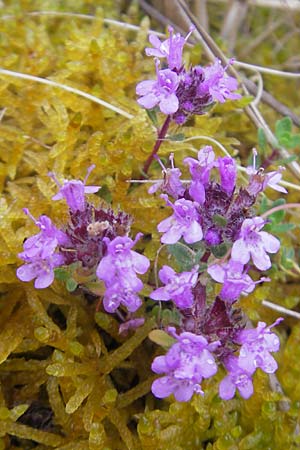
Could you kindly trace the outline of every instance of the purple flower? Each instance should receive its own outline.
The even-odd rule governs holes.
[[[180,72],[180,81],[176,93],[179,103],[179,108],[173,115],[173,119],[177,124],[181,125],[186,122],[187,119],[194,114],[200,115],[204,114],[213,103],[213,99],[208,91],[202,92],[201,89],[201,85],[204,80],[204,71],[200,66],[192,67],[187,73],[183,68]]]
[[[203,337],[189,332],[183,332],[178,336],[175,332],[175,328],[170,328],[169,331],[178,340],[168,351],[166,355],[157,357],[154,360],[151,367],[154,372],[160,374],[166,375],[154,381],[152,385],[152,391],[155,396],[159,398],[163,398],[167,397],[173,393],[177,401],[189,401],[194,392],[203,394],[200,384],[203,378],[208,378],[214,375],[217,371],[217,366],[211,351],[214,351],[219,344],[219,342],[208,344],[207,340]]]
[[[226,74],[227,65],[224,69],[220,60],[216,58],[214,64],[203,68],[204,74],[204,79],[203,83],[199,86],[199,90],[202,94],[206,93],[210,94],[214,101],[219,101],[220,103],[224,103],[226,99],[231,99],[233,100],[241,98],[241,95],[233,92],[238,88],[238,84],[236,79]],[[231,64],[232,60],[228,63]]]
[[[256,282],[253,281],[249,275],[247,275],[247,270],[244,270],[244,265],[238,261],[231,260],[225,264],[215,264],[208,267],[207,271],[212,278],[219,283],[224,283],[220,294],[221,299],[230,303],[236,302],[241,294],[246,295],[253,291],[257,283],[269,280],[270,279],[264,278]]]
[[[175,69],[179,70],[182,65],[182,54],[184,45],[188,39],[194,28],[193,26],[187,36],[184,38],[178,33],[174,34],[174,31],[172,27],[169,27],[168,30],[170,34],[170,37],[162,42],[160,40],[157,36],[152,34],[148,37],[151,44],[154,48],[146,48],[145,51],[147,56],[152,56],[160,58],[167,58],[168,65],[171,70]]]
[[[232,259],[246,265],[251,256],[255,266],[260,270],[268,270],[271,266],[271,261],[267,253],[276,253],[280,247],[280,241],[270,234],[264,231],[260,231],[266,223],[262,217],[255,217],[251,219],[245,219],[242,224],[239,238],[233,245],[231,255]]]
[[[232,194],[235,188],[237,174],[237,170],[235,162],[231,157],[224,157],[222,158],[218,158],[217,162],[219,170],[221,183],[221,186],[228,195]]]
[[[253,152],[253,162],[252,166],[247,166],[246,173],[250,176],[249,183],[247,190],[251,195],[257,195],[265,189],[269,187],[279,192],[287,193],[287,190],[282,186],[278,185],[282,178],[282,172],[286,169],[280,165],[277,171],[273,171],[268,173],[265,173],[263,168],[256,170],[256,163],[257,151],[254,147]]]
[[[150,263],[148,259],[143,255],[131,250],[141,236],[142,234],[138,233],[134,241],[126,236],[119,236],[111,241],[105,237],[103,240],[107,246],[107,254],[103,257],[98,266],[96,272],[97,277],[102,280],[108,285],[112,284],[117,278],[120,283],[124,282],[126,286],[130,286],[134,291],[138,291],[143,288],[143,284],[139,278],[137,278],[136,273],[143,274],[148,270]]]
[[[199,223],[199,215],[196,208],[197,204],[191,201],[183,199],[179,199],[173,204],[169,201],[167,195],[162,194],[161,197],[165,199],[168,205],[172,207],[174,211],[173,215],[159,223],[157,227],[158,231],[164,233],[160,241],[167,244],[173,244],[179,241],[182,236],[186,243],[194,243],[200,241],[203,236],[201,225]]]
[[[273,171],[265,174],[263,185],[263,190],[267,187],[269,187],[279,192],[285,193],[289,193],[288,192],[283,186],[278,185],[280,182],[282,178],[282,171],[286,169],[280,166],[277,171]]]
[[[18,268],[16,273],[18,278],[22,281],[27,282],[32,280],[36,278],[34,285],[36,289],[42,289],[47,287],[53,283],[54,277],[54,268],[63,265],[64,259],[62,255],[58,254],[54,254],[46,259],[36,258],[26,264],[23,265]]]
[[[219,386],[219,393],[220,397],[224,400],[228,400],[233,398],[235,394],[237,388],[239,392],[244,399],[248,399],[253,393],[253,386],[251,377],[252,373],[250,373],[240,368],[238,363],[238,359],[234,356],[230,356],[225,363],[225,366],[228,372],[228,374],[221,382]]]
[[[171,168],[166,168],[163,164],[159,157],[156,158],[160,165],[161,165],[164,178],[155,183],[149,188],[148,193],[152,194],[159,189],[164,192],[170,195],[177,200],[179,196],[180,197],[184,195],[185,189],[183,185],[180,180],[181,172],[179,169],[174,167],[174,154],[172,153],[169,158],[171,162]]]
[[[127,335],[128,331],[130,330],[134,330],[143,325],[144,325],[145,321],[145,319],[143,318],[134,318],[136,319],[131,319],[123,323],[119,326],[119,334],[126,335]]]
[[[202,204],[205,202],[205,185],[209,182],[210,172],[212,168],[216,165],[215,160],[215,155],[211,146],[206,146],[199,150],[198,155],[198,160],[188,157],[184,159],[184,163],[189,166],[189,168],[192,178],[192,182],[190,187],[189,192],[192,198],[199,203]]]
[[[177,274],[171,267],[164,265],[159,272],[159,276],[161,281],[166,285],[157,289],[150,294],[150,298],[154,300],[158,300],[165,301],[173,300],[176,305],[179,309],[183,309],[190,308],[193,304],[194,296],[193,298],[192,288],[196,285],[198,277],[197,271],[198,267],[196,267],[190,272],[183,272]]]
[[[158,105],[162,113],[169,115],[176,112],[179,104],[176,94],[176,90],[179,83],[179,79],[177,74],[169,69],[158,70],[159,62],[157,62],[156,65],[157,80],[146,80],[139,83],[136,87],[136,91],[137,95],[142,96],[138,99],[138,103],[146,109],[151,109]]]
[[[45,215],[41,215],[38,220],[33,217],[27,208],[23,208],[24,213],[29,216],[40,229],[40,233],[37,234],[27,239],[26,240],[23,245],[24,251],[18,254],[19,257],[25,261],[29,262],[33,262],[35,258],[45,259],[53,254],[55,250],[58,245],[67,245],[69,241],[65,233],[55,227],[52,223],[51,219]]]
[[[254,373],[257,368],[261,368],[265,373],[274,373],[277,369],[277,363],[273,357],[269,352],[275,352],[279,350],[280,342],[276,334],[271,332],[271,328],[277,325],[284,319],[278,318],[273,324],[267,327],[265,322],[259,322],[256,329],[244,329],[237,334],[235,338],[235,342],[241,345],[240,353],[238,359],[238,364],[241,369],[250,373]]]
[[[96,272],[97,277],[105,282],[106,290],[103,301],[104,309],[108,312],[113,313],[122,303],[130,312],[134,312],[141,306],[141,300],[136,293],[143,288],[143,282],[137,277],[136,273],[143,274],[148,270],[150,263],[148,259],[143,255],[131,250],[137,241],[141,236],[140,232],[136,237],[134,241],[128,237],[124,236],[119,236],[111,241],[107,238],[103,239],[107,246],[107,254],[103,257],[98,266]]]
[[[103,306],[105,310],[109,313],[114,313],[118,308],[121,304],[126,307],[129,312],[134,312],[141,306],[142,302],[140,298],[132,288],[129,282],[127,287],[124,287],[124,282],[121,283],[116,279],[113,284],[106,286],[107,288],[103,300]]]
[[[85,207],[85,194],[91,193],[95,193],[101,188],[98,186],[85,186],[88,177],[91,172],[95,167],[95,165],[93,165],[88,168],[87,174],[83,182],[79,180],[64,181],[63,185],[61,185],[54,174],[50,172],[49,175],[55,182],[59,186],[59,191],[56,195],[51,198],[54,200],[59,200],[65,198],[66,201],[69,207],[73,212],[80,211],[84,211]]]

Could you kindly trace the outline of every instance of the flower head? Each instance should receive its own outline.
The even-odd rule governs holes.
[[[203,236],[201,225],[199,223],[199,216],[194,202],[183,199],[178,200],[173,204],[169,201],[167,195],[162,194],[161,197],[165,199],[168,205],[172,207],[174,211],[173,215],[159,223],[157,227],[158,231],[164,233],[161,238],[161,242],[169,244],[175,244],[182,236],[186,243],[194,243],[200,241]]]
[[[188,332],[182,332],[179,336],[175,333],[175,329],[170,329],[171,334],[177,339],[176,343],[172,345],[165,356],[160,356],[155,358],[151,367],[154,372],[160,374],[166,374],[161,378],[155,380],[152,385],[152,391],[155,396],[159,398],[163,398],[167,397],[173,393],[177,401],[188,401],[192,397],[193,393],[203,394],[200,384],[203,378],[208,378],[214,375],[217,371],[217,366],[211,352],[217,347],[218,341],[209,345],[207,341],[204,337]]]
[[[23,247],[25,250],[17,255],[22,259],[26,261],[31,262],[36,258],[45,259],[53,254],[55,250],[58,245],[67,245],[69,241],[67,235],[56,227],[52,222],[50,218],[45,215],[41,215],[39,219],[35,219],[26,207],[24,209],[25,214],[29,216],[40,229],[41,231],[37,234],[30,237],[25,241]]]
[[[60,254],[55,253],[45,259],[39,258],[32,258],[31,262],[28,262],[18,268],[16,273],[18,278],[22,281],[27,282],[32,280],[36,278],[34,285],[36,289],[42,289],[47,287],[51,285],[54,279],[54,268],[60,266],[64,264],[64,257]]]
[[[149,40],[153,48],[146,48],[145,51],[147,56],[152,56],[160,58],[167,58],[168,65],[169,69],[174,70],[174,69],[179,70],[182,65],[182,54],[184,45],[195,28],[193,27],[184,39],[179,33],[174,33],[173,27],[169,27],[168,30],[170,34],[169,38],[161,42],[159,38],[155,34],[150,34]]]
[[[88,177],[91,172],[95,167],[95,165],[93,165],[88,168],[87,174],[83,182],[79,180],[65,180],[62,186],[54,174],[50,172],[49,175],[55,182],[59,186],[59,191],[56,195],[51,198],[54,200],[59,200],[65,198],[66,201],[69,207],[73,212],[80,211],[84,211],[86,203],[84,195],[88,193],[95,193],[101,188],[98,186],[86,186],[86,182]]]
[[[148,270],[150,263],[147,257],[132,250],[131,249],[142,235],[139,233],[134,241],[126,236],[119,236],[111,241],[105,237],[103,242],[106,242],[107,248],[106,255],[101,260],[97,268],[96,273],[99,279],[103,280],[108,286],[117,279],[119,284],[122,284],[128,288],[129,287],[135,291],[139,291],[143,285],[140,279],[136,275],[136,273],[143,274]]]
[[[163,164],[159,157],[156,158],[160,165],[161,165],[164,178],[151,186],[147,192],[151,194],[155,192],[159,189],[164,192],[170,195],[174,198],[177,199],[183,195],[185,191],[185,188],[180,180],[181,172],[178,168],[175,168],[174,163],[174,154],[172,153],[169,158],[171,162],[171,168],[166,168]]]
[[[176,273],[171,267],[164,265],[159,273],[160,280],[166,285],[163,287],[161,287],[155,290],[150,294],[150,298],[157,300],[166,301],[173,300],[177,307],[180,309],[190,308],[193,304],[193,299],[192,288],[196,285],[198,276],[197,271],[198,267],[195,267],[193,271],[189,272]]]
[[[274,373],[277,369],[277,363],[270,352],[275,352],[279,350],[280,344],[279,339],[275,333],[271,332],[271,328],[279,324],[283,319],[279,318],[271,325],[267,327],[266,323],[262,322],[258,323],[257,328],[253,329],[246,329],[239,331],[235,338],[235,342],[241,345],[241,347],[238,359],[238,364],[241,369],[246,371],[249,373],[253,373],[257,368],[261,368],[265,373]]]
[[[256,284],[260,282],[266,281],[269,279],[263,278],[257,282],[254,282],[248,274],[247,276],[247,270],[244,269],[244,265],[238,261],[231,260],[225,264],[215,264],[208,267],[207,271],[212,278],[216,281],[223,284],[220,294],[221,299],[230,303],[236,302],[241,294],[246,295],[250,294],[254,289]]]
[[[231,255],[232,259],[246,265],[251,256],[254,264],[259,270],[268,270],[271,266],[271,261],[267,253],[276,253],[279,249],[280,245],[280,241],[270,234],[264,231],[260,231],[266,223],[262,217],[255,217],[253,218],[244,220],[241,227],[239,239],[236,240],[233,245]]]
[[[225,191],[228,195],[230,195],[234,192],[235,188],[236,181],[237,175],[237,170],[235,162],[232,157],[227,157],[227,156],[222,158],[218,158],[217,163],[219,169],[221,184],[221,186]]]
[[[194,158],[188,157],[184,159],[184,164],[188,165],[192,177],[192,181],[189,190],[191,197],[196,201],[202,205],[205,201],[205,187],[209,181],[210,173],[212,168],[216,165],[215,160],[215,155],[213,150],[211,146],[206,146],[199,150],[198,155],[198,160]]]
[[[227,98],[233,100],[241,98],[241,95],[233,92],[238,88],[238,84],[236,79],[226,74],[227,65],[224,69],[220,60],[216,59],[214,63],[211,65],[203,68],[204,74],[204,79],[203,83],[199,86],[199,90],[202,94],[209,93],[213,100],[222,103],[224,103]],[[232,60],[228,63],[232,65]]]
[[[159,70],[159,63],[157,60],[156,65],[157,80],[146,80],[139,83],[136,87],[136,91],[137,95],[142,96],[138,99],[138,103],[146,109],[151,109],[158,105],[162,113],[169,115],[176,112],[178,108],[178,99],[176,95],[176,91],[179,81],[178,75],[170,69]]]
[[[241,368],[238,363],[238,358],[233,356],[229,356],[225,363],[225,366],[228,372],[228,374],[221,382],[219,386],[219,393],[220,397],[224,400],[228,400],[233,398],[235,394],[236,388],[244,399],[248,399],[253,393],[252,374]]]
[[[250,176],[249,183],[247,190],[252,195],[256,196],[263,191],[268,187],[269,187],[279,192],[287,193],[287,190],[282,186],[278,184],[282,178],[282,172],[286,169],[280,165],[276,171],[274,171],[265,173],[264,169],[262,168],[257,169],[256,166],[257,151],[254,147],[253,152],[253,162],[252,166],[247,166],[246,173]]]

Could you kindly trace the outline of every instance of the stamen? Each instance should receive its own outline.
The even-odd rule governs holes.
[[[87,181],[87,180],[91,172],[95,169],[96,165],[94,164],[93,164],[87,169],[87,173],[85,177],[83,182],[84,184],[85,186]]]

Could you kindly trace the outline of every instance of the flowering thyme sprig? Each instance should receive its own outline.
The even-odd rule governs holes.
[[[54,196],[53,200],[65,199],[69,208],[69,221],[60,229],[53,225],[50,218],[43,215],[37,220],[25,208],[24,210],[41,230],[38,234],[28,238],[24,244],[24,251],[19,254],[20,258],[24,260],[25,264],[17,269],[17,275],[19,279],[27,282],[35,278],[35,288],[45,288],[51,285],[54,280],[56,270],[59,277],[62,273],[62,279],[70,280],[69,289],[74,290],[77,286],[89,292],[91,283],[96,284],[96,292],[101,291],[98,285],[104,282],[105,288],[103,299],[103,307],[107,312],[114,313],[121,307],[130,313],[134,312],[140,307],[142,302],[138,294],[143,287],[143,283],[135,274],[143,274],[148,270],[150,263],[147,258],[131,249],[143,234],[139,233],[134,241],[128,236],[132,220],[128,215],[120,211],[116,212],[109,208],[95,206],[87,201],[86,194],[96,193],[100,188],[96,186],[86,186],[87,178],[95,166],[91,166],[83,182],[79,180],[64,180],[63,184],[59,183],[55,175],[51,173],[50,177],[55,181],[59,188],[59,193]]]
[[[184,66],[182,59],[183,48],[194,28],[193,26],[185,39],[179,33],[175,34],[173,28],[169,27],[170,36],[162,43],[156,35],[150,35],[149,40],[153,47],[146,48],[146,55],[155,57],[156,75],[156,80],[147,80],[139,82],[136,87],[136,93],[139,97],[138,103],[146,109],[150,110],[158,106],[161,112],[168,116],[158,133],[157,140],[151,153],[143,168],[143,172],[146,173],[159,149],[162,141],[166,135],[171,121],[181,126],[193,115],[202,115],[216,102],[222,103],[229,99],[234,100],[242,97],[235,92],[238,86],[236,79],[226,74],[227,67],[223,67],[220,60],[216,59],[213,64],[206,67],[196,66],[187,70]],[[165,70],[160,68],[159,58],[166,58],[168,66]],[[232,64],[234,60],[230,60],[228,64]]]
[[[279,338],[269,330],[283,319],[278,319],[270,328],[260,321],[256,329],[245,329],[245,320],[239,309],[235,306],[241,295],[247,295],[255,289],[256,284],[270,280],[264,276],[254,281],[249,274],[252,268],[263,271],[271,268],[271,260],[268,254],[276,253],[281,245],[279,240],[262,229],[267,222],[261,217],[255,216],[251,208],[254,204],[259,193],[267,186],[268,174],[264,174],[258,189],[254,189],[253,177],[257,176],[257,170],[250,175],[249,185],[237,188],[237,173],[235,161],[228,156],[216,158],[212,147],[206,146],[198,152],[198,159],[188,157],[183,160],[190,170],[191,180],[184,190],[180,177],[180,171],[175,172],[174,162],[169,178],[174,177],[171,190],[168,183],[156,183],[156,188],[148,191],[153,193],[158,189],[164,192],[161,196],[173,211],[171,215],[158,224],[157,229],[162,234],[161,242],[172,248],[180,241],[180,248],[184,247],[195,255],[194,246],[201,247],[199,264],[190,272],[186,271],[178,273],[171,267],[163,266],[159,273],[159,278],[165,286],[159,287],[150,294],[150,298],[165,302],[172,301],[176,306],[179,317],[177,324],[178,334],[173,330],[169,331],[176,340],[169,348],[165,356],[156,357],[151,368],[154,372],[163,376],[155,381],[152,386],[152,392],[159,398],[163,398],[173,393],[178,401],[187,401],[194,393],[203,394],[201,383],[204,377],[202,370],[211,362],[213,369],[209,376],[215,375],[216,363],[222,364],[227,374],[220,384],[219,393],[221,398],[227,400],[232,398],[237,390],[243,398],[248,399],[253,393],[252,377],[257,368],[272,374],[278,366],[271,353],[279,350]],[[208,304],[206,299],[207,283],[217,282],[222,285],[221,291],[212,303]],[[202,341],[203,347],[198,349],[197,354],[193,353],[193,342]],[[208,360],[204,359],[204,351],[209,353]],[[174,203],[170,202],[168,194],[175,199]],[[182,251],[176,260],[180,264]],[[213,279],[208,281],[205,272]],[[277,179],[276,174],[272,173],[271,178]],[[176,255],[176,250],[170,250],[171,254]],[[187,343],[183,351],[183,342]],[[167,169],[163,168],[164,175]]]

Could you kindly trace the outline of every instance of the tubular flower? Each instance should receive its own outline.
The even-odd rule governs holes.
[[[84,195],[90,193],[96,193],[101,188],[98,186],[86,186],[86,182],[88,177],[91,172],[95,167],[95,165],[93,165],[88,168],[87,174],[83,182],[79,180],[64,181],[63,185],[61,185],[54,174],[50,172],[49,175],[55,182],[59,186],[59,191],[56,195],[51,198],[55,200],[65,199],[71,211],[75,212],[78,211],[84,211],[86,204]]]
[[[168,65],[169,69],[179,71],[182,65],[182,56],[183,48],[186,42],[193,31],[195,27],[191,27],[190,31],[184,39],[179,33],[174,33],[173,27],[169,27],[168,30],[170,34],[169,38],[161,42],[159,38],[155,34],[150,34],[149,40],[153,48],[149,47],[145,49],[146,55],[161,58],[167,58]]]
[[[176,200],[174,204],[171,203],[166,195],[162,194],[161,197],[165,199],[168,205],[172,207],[174,211],[173,215],[159,223],[157,227],[158,231],[164,233],[161,238],[161,242],[169,244],[175,244],[182,236],[186,243],[194,243],[200,241],[203,236],[201,225],[199,223],[199,216],[194,202],[183,199]]]
[[[195,267],[193,271],[189,272],[176,273],[171,267],[165,265],[159,272],[159,276],[161,281],[166,285],[157,289],[150,294],[150,298],[154,300],[158,300],[165,301],[173,300],[177,307],[180,309],[190,308],[193,304],[193,299],[192,288],[196,285],[198,276],[197,271],[198,267]]]
[[[136,87],[136,91],[137,95],[142,96],[138,99],[138,103],[146,109],[151,109],[158,105],[162,113],[169,115],[176,112],[179,104],[176,94],[176,90],[179,83],[179,79],[177,74],[169,69],[159,70],[159,63],[157,60],[156,67],[157,80],[146,80],[139,83]]]
[[[271,266],[271,261],[267,253],[276,253],[280,247],[280,241],[270,234],[264,231],[260,231],[266,223],[262,217],[255,217],[251,219],[245,219],[241,227],[239,239],[234,242],[232,249],[231,256],[233,260],[246,264],[252,256],[253,264],[260,270],[268,270]]]
[[[272,325],[268,326],[263,322],[259,322],[256,329],[245,329],[240,331],[235,338],[235,342],[241,345],[240,353],[238,359],[238,366],[249,373],[254,373],[257,368],[261,368],[265,373],[274,373],[277,369],[277,363],[270,352],[275,352],[279,350],[280,344],[279,337],[274,333],[270,329],[279,324],[284,319],[278,318]]]
[[[189,401],[194,393],[203,394],[200,384],[203,378],[208,378],[214,375],[217,371],[217,365],[211,352],[219,345],[219,341],[209,344],[205,337],[188,332],[184,332],[179,335],[176,334],[174,328],[169,328],[170,333],[176,338],[177,342],[172,345],[165,356],[159,356],[155,358],[151,366],[153,371],[158,374],[165,374],[164,376],[154,381],[152,385],[152,391],[155,396],[159,398],[165,398],[173,393],[177,401]]]

